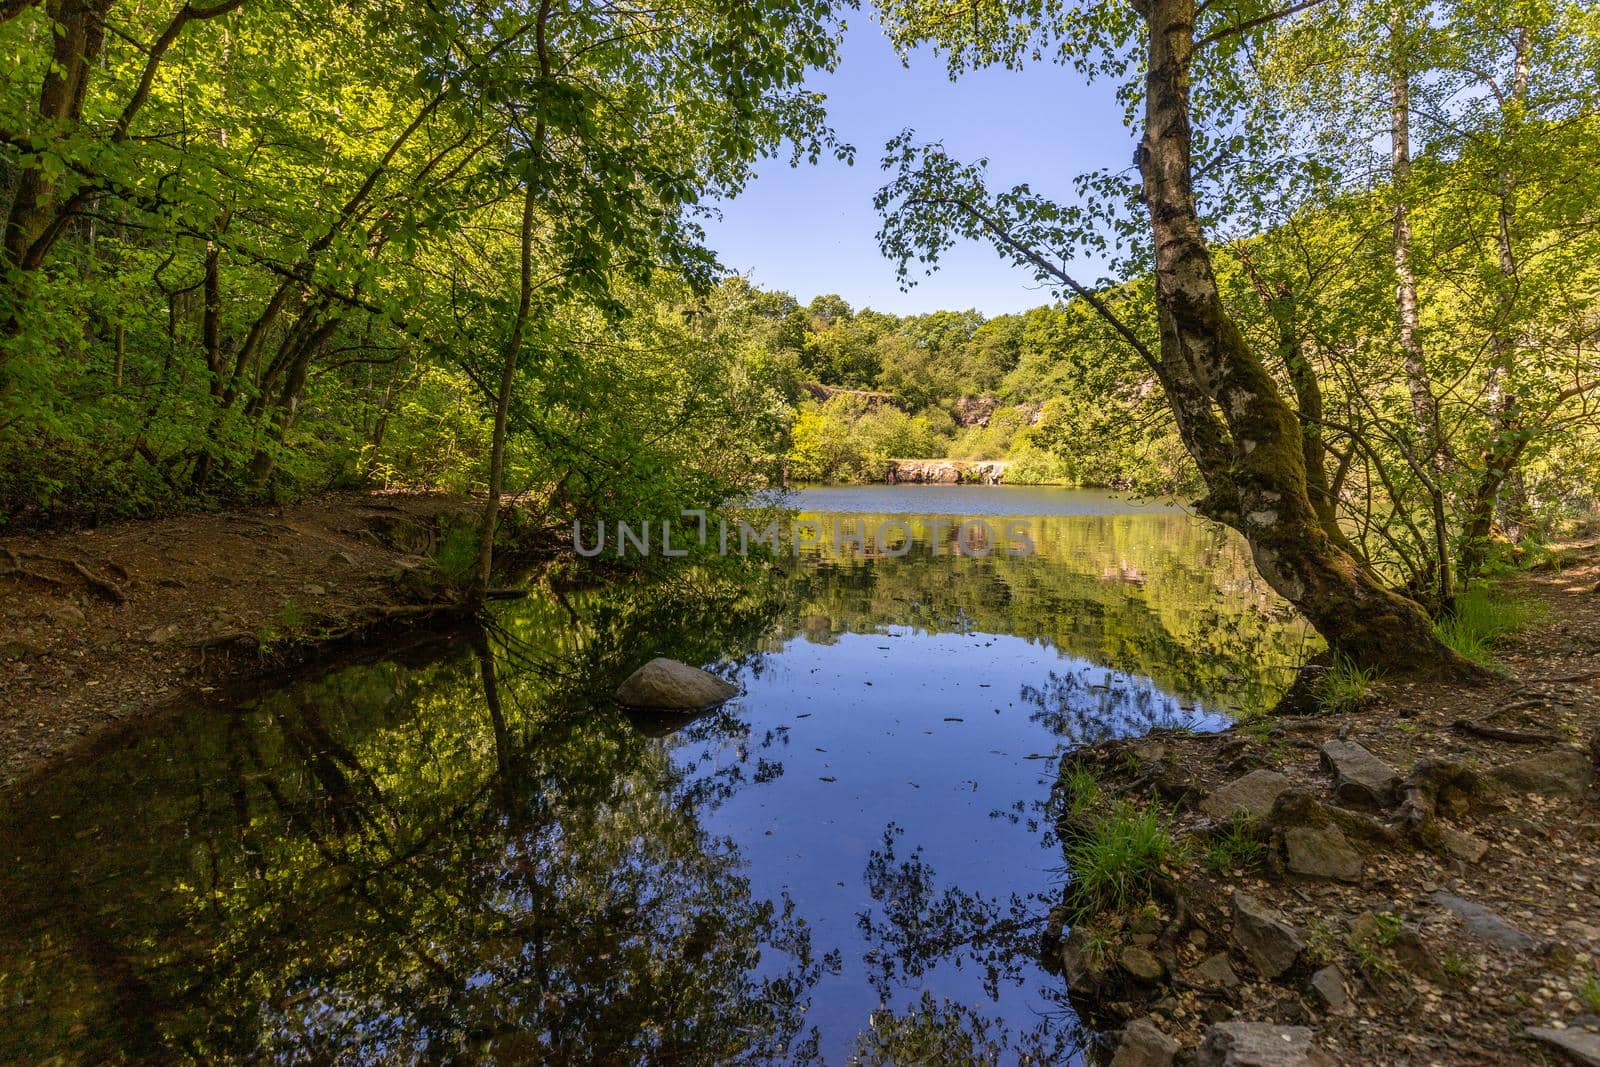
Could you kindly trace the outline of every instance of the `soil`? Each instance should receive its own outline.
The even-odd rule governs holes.
[[[1346,714],[1271,718],[1211,736],[1171,731],[1080,752],[1111,794],[1141,800],[1154,795],[1170,812],[1189,853],[1157,882],[1157,915],[1096,919],[1105,940],[1088,955],[1060,941],[1050,949],[1070,973],[1080,973],[1073,1000],[1116,1048],[1121,1024],[1145,1016],[1180,1045],[1179,1063],[1205,1042],[1212,1024],[1238,1020],[1310,1027],[1313,1046],[1340,1064],[1568,1063],[1600,1063],[1556,1048],[1529,1031],[1551,1027],[1600,1051],[1600,817],[1593,774],[1600,746],[1600,564],[1591,547],[1562,570],[1514,578],[1513,591],[1544,605],[1535,623],[1496,652],[1508,677],[1477,687],[1379,682],[1363,707]],[[1205,799],[1253,770],[1282,774],[1288,787],[1246,832],[1261,844],[1256,856],[1204,858],[1235,824],[1202,810]],[[1234,908],[1235,890],[1278,912],[1304,944],[1287,971],[1269,980],[1255,968]],[[1399,776],[1394,791],[1366,799],[1352,786],[1341,795],[1321,747],[1341,740],[1361,745]],[[1141,946],[1161,960],[1161,980],[1140,982],[1120,961],[1123,950]],[[1306,834],[1327,845],[1329,825],[1338,829],[1327,867],[1307,862]],[[1220,952],[1241,982],[1218,981],[1218,961],[1200,965]],[[1319,985],[1348,994],[1348,1005],[1332,1008],[1312,983]],[[1148,966],[1148,957],[1133,953],[1133,970]]]
[[[447,494],[333,493],[302,504],[137,521],[68,533],[0,538],[0,784],[44,765],[99,727],[283,667],[331,644],[390,626],[415,624],[461,613],[429,576],[442,519],[466,513],[470,503]]]

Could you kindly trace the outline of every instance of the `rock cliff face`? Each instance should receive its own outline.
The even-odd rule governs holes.
[[[891,459],[888,465],[887,480],[889,484],[911,483],[916,484],[973,484],[996,485],[1003,483],[1007,463],[1000,461],[968,461],[937,459]]]
[[[962,427],[977,426],[986,427],[999,404],[998,398],[986,396],[961,397],[953,403],[952,414],[957,424]]]

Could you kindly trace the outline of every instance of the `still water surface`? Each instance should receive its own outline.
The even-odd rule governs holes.
[[[114,736],[0,804],[0,1061],[73,1060],[352,1062],[1068,1062],[1078,1039],[1062,982],[1035,962],[1040,925],[1066,878],[1049,811],[1057,757],[1079,743],[1169,725],[1218,730],[1235,714],[1271,702],[1307,651],[1305,633],[1254,574],[1234,537],[1175,508],[1068,490],[943,487],[802,490],[791,501],[808,520],[907,519],[920,542],[901,559],[815,550],[775,568],[688,566],[655,583],[551,590],[506,608],[489,632],[424,643],[300,678],[233,704],[190,708]],[[744,690],[718,713],[687,722],[627,717],[605,699],[626,673],[656,654],[708,665]],[[936,515],[1026,519],[1037,554],[976,559],[927,543]]]

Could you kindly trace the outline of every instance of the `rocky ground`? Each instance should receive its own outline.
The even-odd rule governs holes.
[[[1159,799],[1186,851],[1157,881],[1154,904],[1143,911],[1103,917],[1050,944],[1085,1018],[1107,1029],[1106,1059],[1118,1067],[1153,1065],[1600,1063],[1600,818],[1594,781],[1600,741],[1600,563],[1592,554],[1565,569],[1516,579],[1517,591],[1544,602],[1543,619],[1500,651],[1510,678],[1483,688],[1381,683],[1369,705],[1351,714],[1261,720],[1217,736],[1167,732],[1101,746],[1079,757],[1113,797]]]
[[[183,515],[60,534],[0,538],[0,783],[11,780],[62,752],[99,726],[285,663],[316,648],[388,625],[407,624],[456,611],[430,576],[442,522],[467,508],[462,499],[438,494],[338,493],[292,507]]]

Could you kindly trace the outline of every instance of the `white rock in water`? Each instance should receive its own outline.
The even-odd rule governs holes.
[[[618,703],[628,707],[649,708],[691,709],[700,708],[726,701],[738,693],[738,689],[724,680],[708,672],[668,658],[656,658],[638,669],[623,682],[615,694]]]

